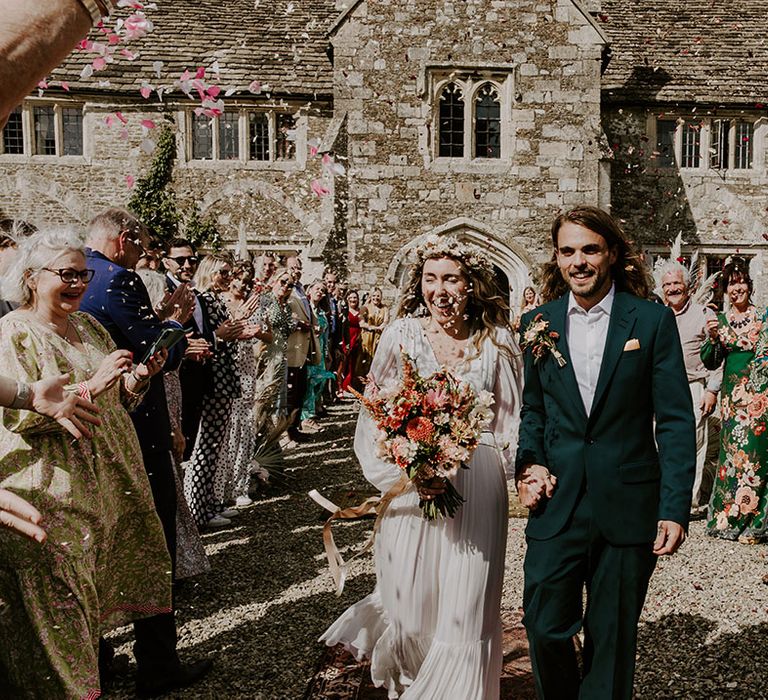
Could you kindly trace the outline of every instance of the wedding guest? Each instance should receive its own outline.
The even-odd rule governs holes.
[[[254,263],[254,270],[255,268],[254,278],[264,285],[271,281],[272,276],[277,268],[277,261],[275,256],[271,253],[264,253],[257,257]]]
[[[261,369],[258,380],[257,396],[255,401],[257,408],[257,424],[259,432],[271,413],[279,417],[287,415],[287,358],[288,340],[293,327],[293,317],[288,303],[293,288],[292,273],[286,268],[278,268],[272,276],[270,289],[264,294],[264,302],[274,340],[268,346],[261,358]]]
[[[445,491],[445,480],[438,475],[395,496],[380,521],[375,546],[377,584],[373,593],[348,609],[320,638],[328,645],[342,644],[359,659],[370,658],[373,684],[386,689],[389,696],[429,700],[444,698],[492,700],[499,697],[502,656],[500,612],[508,517],[506,474],[511,474],[521,379],[519,351],[508,327],[509,308],[495,292],[492,264],[480,250],[449,237],[421,248],[403,294],[396,320],[385,329],[370,372],[369,392],[402,379],[401,348],[413,358],[422,377],[446,367],[477,390],[493,392],[495,418],[471,458],[469,469],[459,469],[452,481],[466,499],[453,517],[425,521],[419,503]],[[402,470],[381,458],[377,443],[378,428],[365,410],[360,411],[353,447],[366,477],[383,495],[401,483]],[[419,307],[426,307],[426,317],[413,317]]]
[[[682,347],[696,424],[696,468],[692,496],[692,517],[703,517],[711,491],[712,476],[706,468],[706,460],[709,444],[709,417],[715,409],[722,379],[722,370],[708,371],[700,358],[700,350],[708,335],[706,328],[707,321],[716,317],[712,310],[692,300],[688,282],[688,272],[678,260],[667,260],[654,271],[666,304],[674,312]]]
[[[340,305],[336,295],[337,293],[338,274],[333,268],[328,268],[325,272],[323,278],[327,292],[326,301],[329,309],[328,314],[329,330],[327,367],[335,370],[339,365],[341,361],[343,353],[342,349],[343,341],[343,329]]]
[[[307,295],[310,302],[312,314],[316,324],[314,330],[318,342],[317,363],[309,366],[306,392],[302,409],[302,430],[306,432],[317,432],[323,428],[315,421],[324,388],[328,380],[335,379],[335,374],[326,369],[326,362],[329,331],[329,323],[327,314],[328,308],[326,304],[327,290],[322,280],[315,280],[307,290]]]
[[[344,362],[340,384],[340,392],[344,392],[350,387],[358,391],[362,390],[361,376],[368,368],[362,357],[359,294],[357,290],[350,290],[347,294],[345,299],[347,307],[344,344]]]
[[[371,292],[368,302],[361,308],[360,315],[361,339],[361,350],[365,360],[365,364],[369,366],[377,347],[383,330],[389,322],[389,309],[383,303],[382,289],[376,288]]]
[[[287,385],[287,411],[292,420],[287,432],[293,442],[305,442],[309,437],[299,429],[303,404],[307,385],[308,367],[318,363],[317,337],[314,330],[315,319],[312,313],[310,303],[301,284],[302,262],[297,256],[289,256],[286,261],[286,266],[291,273],[293,285],[289,305],[293,318],[293,328],[288,340],[287,361],[288,370]]]
[[[78,311],[94,270],[88,269],[81,239],[66,231],[35,233],[21,243],[16,263],[4,280],[4,294],[21,306],[0,320],[0,372],[23,383],[58,377],[63,369],[71,374],[71,388],[98,405],[102,424],[89,441],[72,442],[68,433],[48,417],[17,408],[4,408],[0,442],[0,479],[5,487],[28,500],[42,515],[49,535],[43,547],[0,532],[0,598],[5,604],[0,620],[0,636],[13,643],[0,644],[0,693],[4,697],[97,697],[99,693],[99,633],[142,617],[171,611],[171,581],[168,551],[144,467],[139,443],[127,411],[141,403],[152,376],[160,372],[168,352],[162,351],[143,364],[133,365],[130,351],[118,350],[106,330],[89,315]]]
[[[164,373],[163,377],[173,442],[172,453],[174,461],[174,478],[176,490],[176,526],[175,579],[180,580],[210,571],[210,565],[196,525],[192,517],[184,496],[181,466],[185,447],[181,421],[181,385],[177,369]],[[168,295],[164,273],[146,268],[141,268],[137,273],[146,287],[151,302],[156,313],[161,314]]]
[[[188,333],[189,346],[179,369],[179,375],[182,388],[182,427],[185,440],[184,460],[188,460],[195,445],[203,408],[203,396],[213,391],[213,365],[210,360],[216,343],[213,327],[205,306],[200,299],[200,291],[194,289],[194,276],[198,268],[199,258],[193,244],[185,238],[175,238],[169,242],[168,252],[163,259],[163,267],[166,272],[168,289],[173,290],[185,285],[193,289],[194,293],[194,309],[191,317],[184,326]]]
[[[97,215],[88,224],[86,256],[88,265],[95,273],[81,304],[81,310],[88,312],[104,326],[117,346],[140,358],[165,329],[178,329],[186,323],[192,307],[186,302],[189,292],[185,289],[175,290],[165,305],[166,319],[161,319],[154,313],[146,289],[134,269],[149,240],[148,229],[128,211],[114,207]],[[131,414],[131,419],[138,435],[144,466],[148,476],[156,508],[161,521],[172,564],[176,559],[176,525],[177,503],[174,469],[171,453],[174,443],[162,375],[152,378],[143,400]],[[183,665],[178,657],[176,623],[172,611],[136,621],[134,652],[137,662],[136,690],[139,695],[157,694],[194,683],[210,670],[212,663],[208,658]],[[186,342],[182,341],[170,349],[164,372],[177,368],[186,349]],[[109,667],[113,651],[107,641],[102,641],[100,652],[105,669]]]
[[[523,315],[533,310],[541,304],[538,293],[533,286],[526,286],[523,291],[523,294],[521,300],[519,314],[516,315],[513,325],[513,329],[517,332],[520,328],[521,319]]]
[[[707,521],[707,533],[712,536],[747,544],[756,544],[768,541],[768,432],[765,428],[768,415],[768,378],[765,371],[768,348],[768,312],[758,312],[751,300],[753,284],[746,261],[735,257],[723,270],[721,282],[730,303],[730,309],[707,321],[707,338],[701,350],[701,359],[709,370],[724,364],[720,404],[721,424],[719,466],[709,506]]]
[[[194,284],[216,337],[216,349],[211,361],[213,385],[200,397],[203,403],[200,424],[194,447],[186,467],[184,477],[184,488],[186,499],[196,523],[200,526],[221,527],[230,524],[237,511],[225,508],[216,495],[216,474],[219,452],[223,448],[233,403],[241,394],[240,374],[236,362],[236,341],[254,337],[245,320],[232,318],[229,314],[225,303],[220,295],[228,289],[234,262],[229,253],[211,253],[201,262],[194,277]]]
[[[240,375],[241,395],[233,401],[225,442],[220,450],[216,469],[215,492],[218,502],[233,503],[238,508],[250,505],[249,486],[251,471],[256,454],[258,430],[256,411],[256,395],[260,371],[259,360],[264,349],[273,339],[260,285],[249,298],[246,295],[250,287],[247,268],[236,264],[230,288],[221,295],[225,301],[230,317],[246,320],[253,328],[253,338],[237,342],[236,353],[236,363]]]

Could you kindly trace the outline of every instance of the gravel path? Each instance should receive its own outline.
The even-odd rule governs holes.
[[[313,487],[341,506],[355,504],[371,494],[350,451],[356,409],[348,404],[332,408],[324,430],[309,443],[286,455],[291,477],[286,484],[272,486],[227,529],[203,535],[214,571],[184,585],[178,595],[179,650],[184,659],[211,657],[216,665],[206,680],[170,698],[237,698],[300,700],[322,654],[316,638],[348,605],[369,593],[375,581],[370,556],[354,564],[342,596],[336,598],[324,559],[321,534],[324,512],[305,495]],[[768,588],[761,580],[766,571],[766,548],[745,546],[710,540],[699,521],[692,526],[690,538],[677,556],[661,561],[652,581],[640,631],[640,653],[636,686],[638,698],[699,698],[707,700],[738,695],[739,700],[768,698]],[[518,607],[522,591],[523,519],[511,518],[503,605],[509,609]],[[340,550],[363,541],[372,521],[335,526],[335,537]],[[132,698],[133,666],[104,695],[110,698]],[[131,633],[129,628],[116,631],[111,639],[130,660]]]

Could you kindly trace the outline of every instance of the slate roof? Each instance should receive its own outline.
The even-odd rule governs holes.
[[[138,94],[142,81],[167,83],[178,77],[187,68],[194,72],[198,66],[209,66],[217,59],[221,70],[220,84],[222,88],[239,87],[241,92],[251,95],[244,89],[255,79],[270,87],[272,94],[306,96],[332,96],[332,65],[325,51],[329,44],[327,32],[338,14],[333,0],[172,0],[157,0],[158,9],[147,11],[147,17],[156,25],[153,33],[126,46],[141,55],[133,63],[120,56],[116,64],[86,80],[80,80],[80,72],[89,62],[81,52],[75,51],[52,76],[54,81],[67,80],[72,90]],[[157,81],[151,65],[158,60],[164,62],[162,81]],[[99,81],[109,80],[109,86],[99,86]],[[95,32],[90,38],[97,39]]]
[[[603,79],[603,101],[625,101],[700,102],[752,106],[768,103],[768,0],[602,0],[602,11],[598,16],[609,37],[612,55]]]

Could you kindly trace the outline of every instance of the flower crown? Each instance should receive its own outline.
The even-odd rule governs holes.
[[[421,266],[426,260],[441,257],[448,257],[460,260],[470,270],[493,273],[492,264],[483,250],[474,245],[460,240],[452,236],[439,236],[431,233],[415,251],[417,261]]]

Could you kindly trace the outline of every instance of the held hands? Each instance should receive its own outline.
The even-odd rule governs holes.
[[[681,525],[673,521],[665,520],[658,521],[657,537],[653,545],[653,553],[658,556],[671,555],[677,551],[686,538],[685,530]]]
[[[14,493],[4,489],[0,489],[0,524],[40,543],[44,542],[47,534],[39,525],[43,517],[38,510]]]
[[[557,477],[551,474],[545,465],[532,464],[525,467],[520,474],[516,484],[520,501],[523,506],[531,510],[535,510],[539,506],[543,499],[552,497],[557,481]]]
[[[84,436],[89,439],[92,435],[87,423],[97,426],[102,423],[96,415],[99,411],[95,404],[64,389],[70,378],[68,373],[55,378],[40,380],[31,384],[31,408],[36,412],[54,419],[71,434],[78,439]]]

